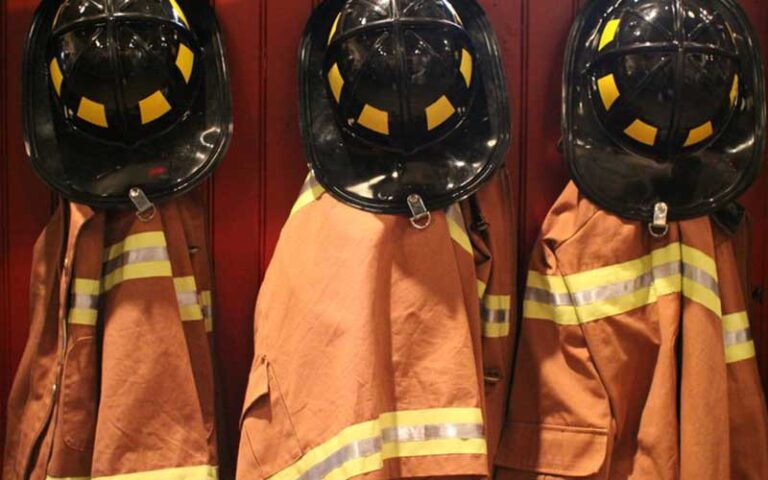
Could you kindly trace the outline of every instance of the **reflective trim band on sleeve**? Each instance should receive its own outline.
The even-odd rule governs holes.
[[[68,323],[87,326],[95,326],[98,318],[98,308],[101,289],[100,281],[91,279],[75,278],[73,281],[70,296],[70,307],[68,317]]]
[[[546,275],[531,271],[528,276],[528,282],[524,300],[524,318],[550,320],[562,325],[575,325],[621,314],[655,302],[658,297],[674,293],[679,293],[709,309],[720,318],[721,312],[716,267],[713,260],[705,254],[691,247],[675,242],[638,259],[611,266],[564,276]]]
[[[723,316],[723,329],[726,363],[733,363],[755,357],[756,353],[755,346],[750,328],[750,324],[747,312],[745,311]]]
[[[486,454],[487,450],[481,409],[476,408],[445,408],[384,413],[374,420],[350,426],[320,445],[306,452],[297,462],[269,478],[269,480],[345,480],[382,469],[384,460],[395,458],[425,456],[472,454]]]
[[[327,41],[327,45],[331,45],[330,44],[337,30],[341,14],[342,13],[338,13],[332,25]]]
[[[164,469],[113,475],[94,477],[56,477],[48,475],[44,478],[47,480],[218,480],[218,466],[201,465],[197,466],[177,467]]]
[[[162,231],[156,231],[131,235],[121,242],[105,249],[105,259],[103,271],[103,291],[108,291],[117,285],[125,281],[139,279],[157,277],[172,277],[172,271],[166,246],[166,240]]]
[[[203,315],[205,327],[206,332],[213,332],[213,316],[212,293],[210,290],[204,290],[200,292],[199,299]]]
[[[176,277],[173,280],[182,321],[194,321],[203,320],[203,315],[202,310],[198,302],[198,297],[197,288],[194,276]]]
[[[290,213],[289,217],[293,215],[303,208],[321,197],[325,190],[316,180],[312,172],[310,172],[307,176],[297,199]]]
[[[511,295],[485,295],[482,300],[480,309],[481,313],[483,336],[489,338],[495,338],[508,336],[510,332]]]
[[[473,250],[470,239],[467,233],[462,213],[459,204],[453,204],[446,210],[446,219],[448,226],[450,236],[461,248],[471,255],[473,255]]]

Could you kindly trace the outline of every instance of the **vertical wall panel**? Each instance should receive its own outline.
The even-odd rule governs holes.
[[[4,432],[7,391],[26,342],[28,326],[28,292],[32,247],[51,211],[51,196],[48,189],[39,181],[27,164],[23,142],[21,104],[21,68],[24,42],[32,14],[38,3],[36,0],[6,0],[2,5],[2,23],[3,49],[2,55],[3,95],[0,127],[3,131],[0,155],[0,162],[4,163],[0,171],[0,192],[0,234],[3,238],[0,244],[2,287],[0,305],[0,331],[3,337],[0,343],[5,363],[0,388],[3,392],[2,406],[3,428]]]
[[[216,317],[214,327],[218,357],[217,361],[226,418],[224,427],[229,434],[230,449],[236,452],[239,413],[241,409],[252,353],[252,311],[260,281],[261,261],[261,212],[263,208],[264,176],[264,156],[263,151],[265,118],[264,111],[265,74],[264,51],[267,0],[216,0],[216,9],[225,36],[231,80],[235,129],[229,154],[214,174],[212,193],[212,238],[216,285]]]
[[[226,426],[231,442],[230,460],[237,446],[238,420],[252,355],[253,307],[259,287],[281,229],[307,170],[298,125],[296,62],[300,36],[313,4],[319,0],[214,0],[227,45],[234,107],[235,132],[230,152],[205,188],[211,213],[211,233],[216,283],[216,339]],[[521,249],[520,274],[523,278],[528,255],[546,213],[568,180],[567,171],[556,146],[560,135],[561,77],[563,53],[572,18],[583,0],[479,0],[487,10],[499,37],[511,98],[513,131],[508,163],[515,191]],[[23,41],[37,0],[0,0],[0,244],[0,443],[4,435],[5,405],[11,377],[22,351],[28,328],[28,283],[32,245],[51,212],[51,196],[27,165],[23,147],[21,121],[21,68]],[[768,171],[743,199],[754,219],[751,292],[758,293],[768,287]],[[768,383],[768,307],[756,300],[752,314],[764,377]],[[768,61],[768,4],[763,0],[740,0],[761,35],[765,56]]]

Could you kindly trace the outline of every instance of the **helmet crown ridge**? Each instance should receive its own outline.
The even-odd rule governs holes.
[[[592,44],[593,57],[588,67],[591,95],[596,115],[613,140],[622,147],[646,157],[664,161],[695,153],[711,144],[728,124],[739,101],[739,77],[736,46],[729,26],[724,17],[702,0],[622,0],[606,13],[598,24]]]
[[[443,0],[348,0],[334,19],[328,35],[328,48],[324,67],[328,97],[332,103],[337,121],[347,135],[367,142],[370,146],[408,154],[432,145],[451,133],[462,123],[473,99],[473,50],[460,18],[450,3]]]
[[[48,41],[47,52],[51,92],[55,109],[62,120],[73,132],[104,143],[131,146],[156,138],[187,116],[199,90],[200,80],[196,66],[200,56],[200,50],[186,15],[177,0],[65,0],[60,5],[51,24],[52,33]]]

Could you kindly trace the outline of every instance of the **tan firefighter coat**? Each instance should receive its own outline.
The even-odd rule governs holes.
[[[242,415],[242,433],[238,462],[238,479],[387,479],[430,476],[486,477],[498,442],[510,375],[514,295],[514,243],[510,193],[506,174],[503,170],[473,199],[432,214],[432,223],[425,231],[415,229],[404,216],[370,214],[348,206],[325,194],[310,176],[285,227],[261,289],[255,313],[255,353]]]
[[[63,201],[35,246],[31,283],[31,319],[29,339],[10,394],[3,480],[35,479],[205,480],[218,477],[213,394],[213,373],[208,335],[211,328],[211,287],[203,210],[199,202],[190,196],[162,203],[153,219],[144,223],[132,212],[106,213]]]
[[[737,257],[743,255],[735,247],[744,244],[724,233],[707,217],[672,224],[664,238],[653,238],[643,223],[621,219],[595,207],[571,183],[550,211],[531,259],[509,412],[498,457],[498,480],[524,479],[751,480],[768,479],[768,424]]]

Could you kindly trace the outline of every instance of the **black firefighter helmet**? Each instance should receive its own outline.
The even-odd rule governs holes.
[[[190,189],[206,177],[226,150],[232,132],[231,104],[223,48],[216,19],[206,0],[44,0],[36,12],[26,47],[24,75],[24,107],[27,150],[36,171],[50,186],[69,199],[98,207],[130,206],[129,190],[140,188],[150,199],[158,199]]]
[[[302,132],[311,167],[319,183],[339,199],[361,209],[381,213],[415,213],[408,200],[418,196],[428,210],[436,210],[469,196],[503,163],[510,130],[506,87],[500,60],[498,44],[484,12],[475,0],[326,0],[314,12],[308,23],[301,46],[299,75]]]
[[[755,179],[762,163],[766,122],[763,72],[755,35],[742,9],[732,0],[594,0],[580,13],[572,30],[565,58],[563,127],[566,155],[574,180],[585,195],[602,207],[627,218],[651,221],[655,214],[665,214],[669,220],[679,220],[713,213],[735,200]]]

